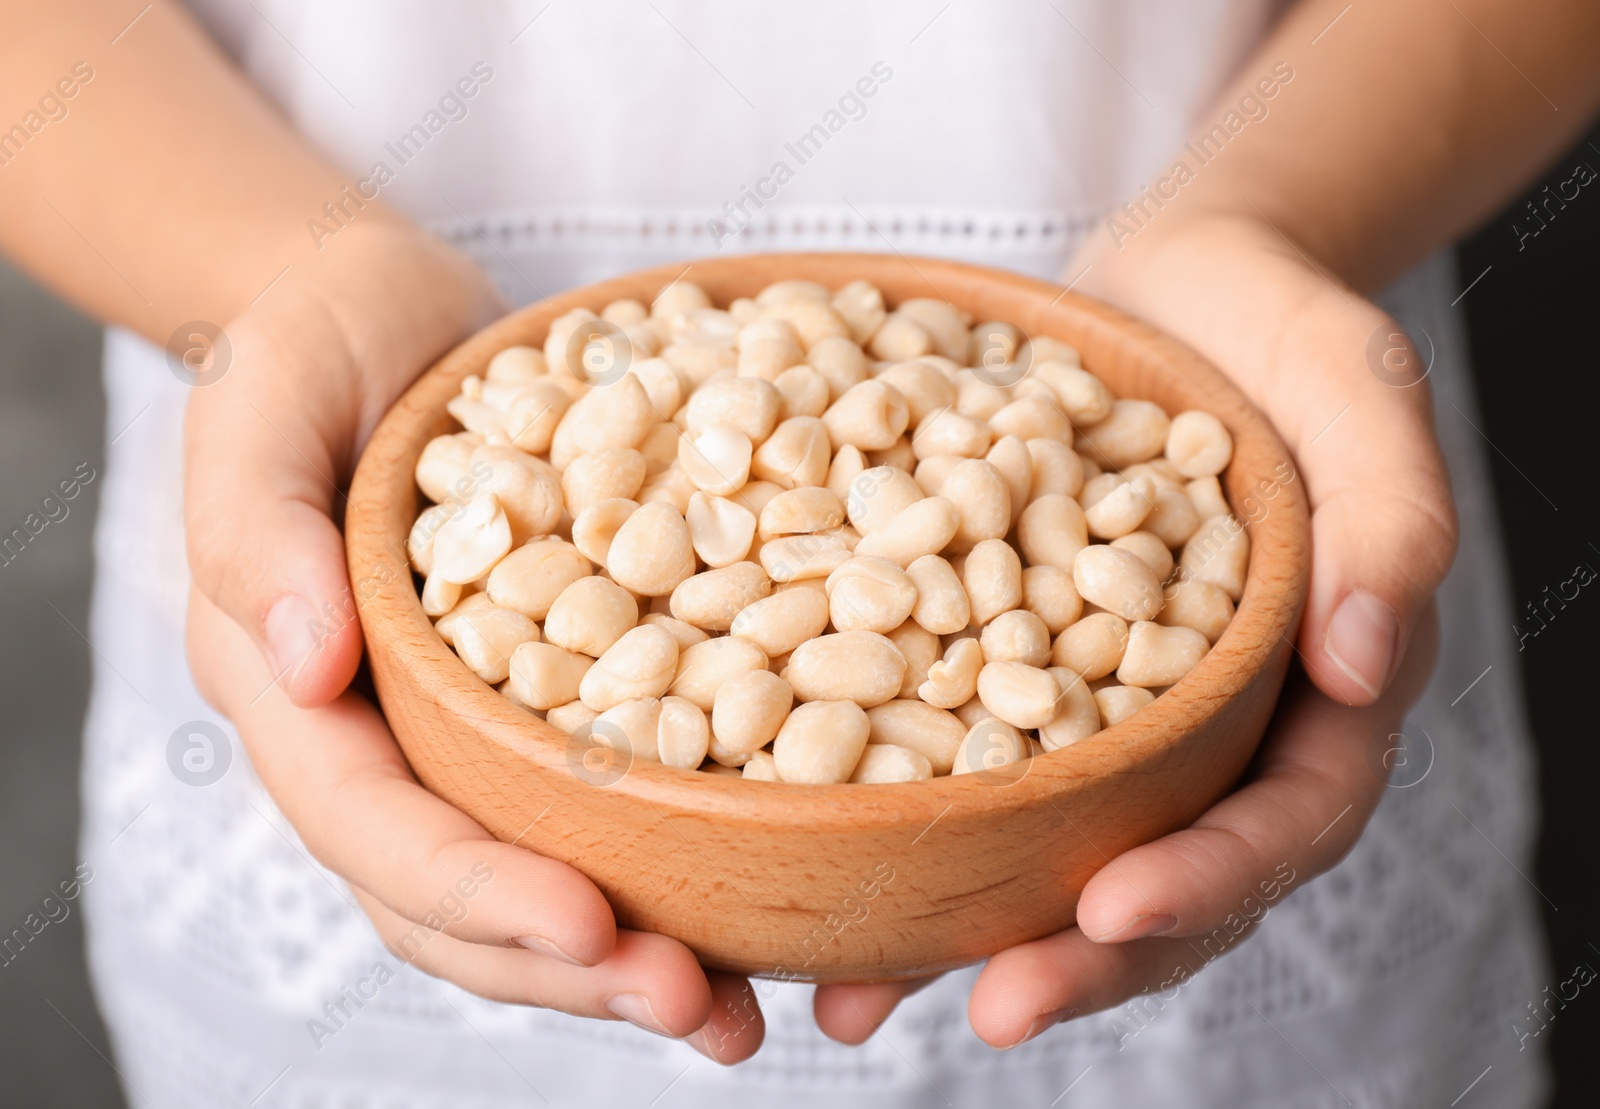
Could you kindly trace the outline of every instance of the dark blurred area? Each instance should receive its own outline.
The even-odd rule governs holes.
[[[1464,300],[1501,518],[1509,539],[1517,630],[1506,634],[1528,633],[1520,653],[1527,703],[1539,746],[1543,827],[1535,874],[1551,942],[1551,992],[1582,966],[1590,979],[1600,970],[1600,901],[1595,890],[1597,728],[1585,705],[1600,625],[1600,532],[1596,481],[1586,472],[1595,462],[1598,437],[1592,422],[1600,408],[1600,179],[1599,126],[1556,162],[1524,198],[1487,223],[1459,252],[1462,286],[1483,275]],[[1559,1082],[1555,1105],[1575,1107],[1600,1105],[1600,1078],[1592,1054],[1600,1038],[1600,998],[1580,991],[1548,1026]],[[1575,571],[1584,566],[1591,581],[1572,600],[1546,603],[1553,593],[1572,594]],[[1575,166],[1587,166],[1588,187],[1576,188]],[[1541,620],[1529,616],[1529,605],[1549,614]]]
[[[89,684],[88,612],[92,574],[92,535],[103,470],[104,404],[100,381],[101,329],[0,263],[0,536],[22,527],[30,514],[57,516],[23,547],[0,551],[0,819],[0,938],[22,929],[30,940],[0,948],[0,952],[0,1105],[99,1107],[122,1105],[115,1072],[96,1052],[110,1054],[85,973],[81,902],[51,898],[77,865],[78,792],[81,734]],[[84,462],[96,475],[74,499],[45,508],[42,502]]]
[[[1599,127],[1557,161],[1526,196],[1486,223],[1459,253],[1466,310],[1500,509],[1509,534],[1515,604],[1540,604],[1583,564],[1600,572],[1600,528],[1596,528],[1595,413],[1600,411],[1600,338],[1592,330],[1600,310],[1600,181],[1573,193],[1574,168],[1583,163],[1600,173]],[[76,865],[80,741],[91,647],[85,637],[92,568],[92,527],[100,483],[94,481],[16,557],[0,566],[0,705],[0,936],[22,925]],[[1530,631],[1520,655],[1540,755],[1544,828],[1534,880],[1541,892],[1551,941],[1551,988],[1583,966],[1600,968],[1600,911],[1593,885],[1597,729],[1585,706],[1600,617],[1600,588],[1586,588],[1551,617],[1533,623],[1523,611],[1508,636]],[[9,533],[82,463],[103,471],[104,411],[99,381],[100,329],[0,263],[0,533]],[[0,968],[0,1104],[91,1107],[122,1105],[108,1045],[86,980],[81,913],[73,901],[68,916],[50,925]],[[1558,1107],[1600,1105],[1600,1076],[1589,1053],[1600,1038],[1600,996],[1584,991],[1563,1008],[1540,1039],[1553,1049],[1558,1075]]]

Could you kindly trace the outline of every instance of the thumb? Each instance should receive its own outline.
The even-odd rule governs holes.
[[[196,586],[250,635],[265,657],[275,681],[298,706],[318,706],[337,696],[355,676],[363,644],[346,570],[343,540],[333,518],[343,507],[338,456],[328,444],[352,439],[357,403],[338,396],[351,376],[347,367],[319,366],[309,375],[292,354],[268,342],[248,323],[232,328],[233,367],[224,378],[192,395],[185,418],[185,519],[188,560]],[[318,382],[315,400],[293,382]]]
[[[1448,474],[1433,431],[1431,399],[1418,353],[1396,323],[1386,317],[1371,331],[1374,310],[1368,305],[1363,320],[1341,320],[1342,342],[1323,335],[1324,351],[1361,346],[1381,360],[1371,374],[1353,365],[1341,373],[1315,375],[1317,396],[1300,409],[1306,414],[1297,454],[1313,508],[1312,525],[1313,556],[1310,595],[1299,638],[1301,657],[1314,682],[1329,696],[1353,706],[1375,702],[1393,678],[1417,620],[1447,572],[1455,554],[1458,528]],[[1352,357],[1366,359],[1368,353],[1357,350]]]

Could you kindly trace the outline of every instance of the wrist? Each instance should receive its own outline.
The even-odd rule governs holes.
[[[246,360],[270,366],[277,385],[296,389],[303,398],[321,397],[319,417],[346,428],[351,442],[359,444],[413,379],[454,345],[505,312],[507,306],[482,270],[461,252],[412,225],[395,219],[348,226],[315,255],[296,263],[223,329],[232,342],[234,362]],[[198,390],[192,401],[211,411],[240,383],[232,373],[219,389]]]
[[[1213,212],[1204,214],[1177,214],[1164,225],[1153,221],[1135,235],[1118,238],[1102,224],[1070,263],[1068,280],[1076,280],[1075,289],[1115,305],[1200,350],[1247,387],[1264,382],[1276,368],[1287,368],[1282,353],[1290,348],[1361,349],[1370,333],[1389,324],[1387,317],[1298,244],[1278,233],[1259,216]],[[1351,368],[1341,361],[1328,372]]]
[[[1324,274],[1341,294],[1350,295],[1338,278],[1299,244],[1277,231],[1256,213],[1213,210],[1201,212],[1172,210],[1136,225],[1117,212],[1098,224],[1075,253],[1067,267],[1067,280],[1079,279],[1076,287],[1113,303],[1136,302],[1155,284],[1164,287],[1173,273],[1187,273],[1202,265],[1227,282],[1236,282],[1283,264]],[[1190,297],[1223,296],[1230,292],[1209,282],[1200,282],[1185,290]]]
[[[1120,245],[1102,228],[1074,258],[1075,290],[1100,298],[1195,349],[1232,378],[1266,412],[1291,446],[1310,445],[1346,402],[1404,415],[1426,436],[1429,403],[1427,389],[1394,389],[1372,368],[1374,337],[1391,347],[1399,326],[1382,310],[1349,287],[1300,246],[1283,238],[1258,216],[1208,215],[1177,218],[1163,225],[1152,224]],[[1315,398],[1338,395],[1337,403]]]
[[[420,353],[430,359],[506,311],[506,305],[484,272],[464,254],[411,224],[393,220],[348,227],[305,265],[285,291],[285,299],[315,300],[344,337],[352,361],[359,366],[381,367],[397,362],[415,361]],[[265,308],[270,290],[259,305]]]

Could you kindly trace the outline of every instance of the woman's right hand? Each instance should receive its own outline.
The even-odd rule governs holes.
[[[314,857],[345,880],[386,945],[400,959],[484,997],[600,1019],[624,1019],[688,1043],[718,1063],[737,1063],[758,1049],[763,1030],[751,985],[742,977],[703,971],[690,949],[666,936],[619,930],[604,895],[576,869],[505,842],[417,783],[376,705],[347,687],[361,659],[361,629],[354,617],[338,517],[343,487],[375,423],[423,367],[502,308],[485,279],[467,260],[413,229],[390,224],[347,228],[316,263],[293,274],[224,328],[233,354],[218,381],[195,391],[186,422],[186,532],[194,582],[188,616],[188,656],[198,688],[235,726],[266,789]]]
[[[413,777],[379,710],[361,695],[347,690],[320,708],[297,707],[272,681],[272,672],[238,626],[196,589],[190,597],[188,649],[203,692],[234,724],[263,783],[312,856],[344,879],[393,956],[484,998],[606,1020],[621,1018],[686,1042],[715,1062],[733,1064],[755,1053],[764,1032],[753,990],[744,977],[702,970],[691,950],[666,936],[618,929],[602,893],[576,869],[518,846],[500,842],[471,818],[425,790]]]

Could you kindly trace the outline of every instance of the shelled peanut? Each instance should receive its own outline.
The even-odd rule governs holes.
[[[425,611],[468,668],[511,700],[562,730],[666,765],[796,783],[893,782],[992,770],[1074,743],[1135,714],[1191,670],[1226,630],[1244,586],[1250,544],[1219,486],[1233,442],[1215,416],[1114,397],[1069,346],[928,298],[889,308],[876,288],[861,280],[834,291],[808,281],[782,281],[719,309],[700,286],[678,280],[647,305],[627,299],[553,320],[543,348],[502,349],[447,405],[464,430],[429,441],[416,464],[417,483],[432,505],[420,513],[407,544]]]

